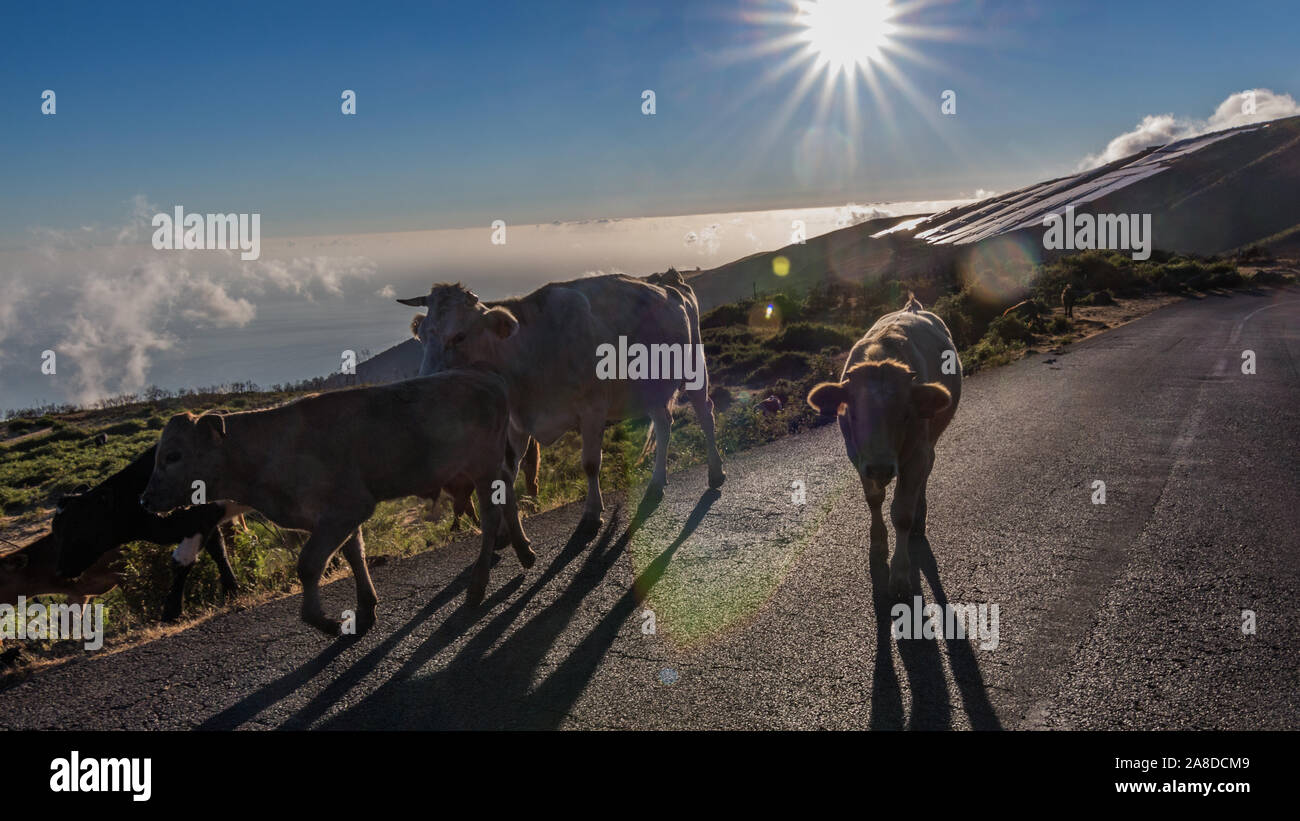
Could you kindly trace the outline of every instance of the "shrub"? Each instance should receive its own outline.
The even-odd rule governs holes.
[[[763,347],[778,351],[790,351],[817,352],[829,347],[841,350],[851,347],[856,340],[852,335],[843,331],[823,324],[804,322],[799,322],[787,326],[780,332],[763,343]]]
[[[778,354],[772,357],[750,373],[748,377],[744,380],[745,384],[754,387],[765,386],[779,379],[797,379],[808,373],[811,369],[811,357],[806,353],[791,351]]]
[[[986,338],[990,337],[1005,343],[1011,343],[1016,342],[1027,343],[1033,340],[1033,334],[1029,326],[1016,316],[999,316],[990,323]]]
[[[750,310],[753,303],[749,300],[719,306],[705,313],[700,319],[701,330],[721,328],[732,325],[743,325],[747,323]]]
[[[1100,306],[1115,305],[1115,300],[1113,294],[1108,290],[1100,290],[1089,294],[1080,300],[1078,304],[1096,306]]]

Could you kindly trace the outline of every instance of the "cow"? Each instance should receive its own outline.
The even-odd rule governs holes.
[[[887,531],[880,511],[888,483],[898,475],[890,512],[897,542],[889,576],[890,593],[901,600],[911,593],[909,542],[912,535],[924,535],[927,509],[926,487],[934,461],[934,446],[955,414],[961,390],[961,366],[952,337],[942,320],[910,295],[904,309],[882,316],[852,348],[839,381],[819,384],[808,395],[808,403],[821,413],[837,415],[849,459],[859,476],[871,515],[870,557],[883,562],[888,556]]]
[[[57,557],[57,571],[65,579],[73,579],[102,564],[101,557],[116,552],[125,544],[136,541],[178,545],[172,555],[173,582],[165,602],[162,616],[165,621],[174,621],[181,616],[185,581],[197,559],[200,548],[206,550],[216,563],[223,591],[230,597],[240,592],[218,525],[229,519],[225,505],[216,502],[198,505],[164,516],[152,514],[142,509],[138,502],[152,472],[156,446],[144,451],[125,467],[94,488],[60,497],[50,529]]]
[[[1075,292],[1072,284],[1067,284],[1064,288],[1061,295],[1061,303],[1065,317],[1073,317],[1073,308],[1076,301]]]
[[[504,507],[505,525],[521,566],[531,567],[536,558],[521,527],[512,484],[493,487],[503,477],[509,417],[505,386],[499,377],[484,371],[455,371],[379,386],[352,388],[308,396],[275,408],[224,415],[179,413],[163,428],[153,472],[140,499],[148,510],[166,510],[189,503],[192,481],[203,480],[210,498],[227,500],[239,510],[257,510],[281,527],[311,533],[299,554],[298,575],[303,587],[301,619],[330,636],[341,634],[342,621],[325,617],[318,586],[330,558],[340,547],[353,572],[357,591],[356,634],[373,626],[378,598],[367,567],[361,528],[381,501],[410,496],[430,496],[455,476],[472,476],[483,514],[483,546],[471,576],[465,602],[472,607],[482,602],[488,582],[493,550]],[[501,493],[501,504],[491,504],[494,491]]]
[[[181,586],[197,559],[200,548],[205,548],[217,564],[224,591],[232,595],[239,592],[219,528],[226,523],[239,521],[242,517],[228,517],[222,504],[199,505],[163,517],[143,511],[137,499],[152,470],[155,449],[151,447],[119,472],[92,489],[85,486],[59,498],[51,528],[58,553],[58,571],[64,579],[76,579],[105,555],[132,541],[177,545],[172,554],[175,598],[170,597],[163,619],[172,620],[179,616]]]
[[[1032,330],[1041,331],[1044,326],[1043,318],[1050,313],[1050,308],[1040,301],[1032,298],[1015,304],[1005,310],[1001,316],[1008,317],[1015,317],[1024,321]]]
[[[473,481],[466,477],[458,477],[443,488],[452,499],[453,521],[450,529],[453,533],[459,531],[460,525],[459,520],[462,515],[466,515],[477,527],[480,523],[471,498],[474,488]],[[522,468],[524,475],[526,493],[535,498],[539,495],[538,475],[540,464],[540,451],[536,441],[530,438],[524,454]],[[429,514],[431,518],[438,500],[436,495],[431,498]]]
[[[602,524],[603,503],[599,483],[603,431],[606,423],[650,415],[657,452],[649,492],[658,495],[665,485],[671,402],[683,382],[705,436],[709,487],[720,488],[726,477],[716,445],[712,404],[700,340],[698,303],[693,292],[677,272],[670,271],[654,283],[622,275],[605,275],[549,284],[523,297],[506,299],[489,306],[461,284],[436,283],[425,296],[397,300],[402,304],[429,309],[411,325],[424,349],[421,375],[482,364],[501,374],[507,385],[511,413],[509,475],[513,481],[527,436],[546,446],[576,427],[582,437],[582,463],[589,491],[577,533],[594,536]],[[645,378],[630,378],[633,368],[601,371],[601,362],[639,349],[669,368],[657,367]],[[670,361],[675,350],[680,373],[674,373]]]
[[[58,547],[53,533],[46,533],[34,541],[16,550],[0,555],[0,604],[16,605],[19,596],[66,595],[70,604],[84,604],[89,598],[105,594],[120,583],[122,576],[112,567],[120,557],[120,549],[111,550],[101,556],[78,577],[70,579],[58,574]]]

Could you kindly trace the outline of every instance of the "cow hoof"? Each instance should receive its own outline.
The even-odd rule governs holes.
[[[708,482],[710,488],[715,490],[720,488],[725,482],[727,478],[725,472],[721,467],[716,470],[710,469]]]
[[[589,537],[594,536],[598,533],[604,522],[600,516],[584,516],[579,523],[575,535],[582,537]]]
[[[484,601],[486,590],[486,585],[471,584],[466,593],[465,603],[468,608],[476,608]]]
[[[363,635],[369,631],[377,622],[376,611],[374,607],[368,608],[363,607],[358,611],[355,627],[355,635]]]
[[[526,569],[532,568],[536,560],[536,554],[531,548],[530,543],[526,541],[521,545],[516,545],[515,549],[518,560],[521,566]]]
[[[161,617],[163,622],[168,623],[173,623],[179,620],[181,613],[181,608],[168,606],[163,612]]]
[[[337,619],[332,619],[322,615],[316,616],[304,616],[303,619],[306,623],[316,628],[329,637],[338,637],[341,633],[341,621]]]

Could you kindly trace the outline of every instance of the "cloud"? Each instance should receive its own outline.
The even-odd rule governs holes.
[[[720,235],[721,223],[713,223],[698,231],[689,231],[684,238],[684,245],[697,247],[700,253],[712,256],[718,253],[721,243]]]
[[[396,292],[391,284],[387,284],[375,291],[375,295],[387,299],[391,299],[396,298]]]
[[[0,365],[34,361],[43,347],[56,350],[59,376],[67,374],[66,399],[85,406],[112,395],[138,392],[150,384],[150,371],[157,354],[183,347],[194,328],[241,328],[255,321],[259,312],[253,298],[274,295],[314,299],[342,296],[351,281],[370,279],[378,267],[366,257],[310,256],[243,262],[236,251],[154,251],[149,245],[152,215],[159,210],[141,194],[128,200],[126,222],[115,227],[86,226],[71,231],[37,228],[31,232],[32,242],[19,252],[0,255],[0,342],[5,342]]]
[[[1268,89],[1258,88],[1233,93],[1221,103],[1207,120],[1180,118],[1170,113],[1147,115],[1131,130],[1112,139],[1101,153],[1084,157],[1077,170],[1087,170],[1118,160],[1147,148],[1230,128],[1292,116],[1300,114],[1300,105],[1290,95],[1277,93]]]

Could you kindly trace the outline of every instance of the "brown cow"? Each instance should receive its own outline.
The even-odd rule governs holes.
[[[1074,289],[1072,284],[1067,284],[1064,288],[1061,295],[1061,301],[1065,317],[1073,317],[1073,309],[1076,300]]]
[[[657,452],[648,493],[661,493],[665,483],[671,400],[684,385],[704,434],[709,486],[718,489],[726,478],[716,445],[713,410],[700,336],[698,302],[690,286],[673,270],[654,283],[621,275],[598,276],[548,284],[526,296],[487,305],[461,284],[436,283],[427,295],[397,301],[429,309],[411,325],[425,350],[420,374],[483,364],[500,373],[507,383],[510,404],[512,450],[517,460],[528,435],[547,445],[576,427],[582,436],[582,463],[589,491],[577,532],[591,536],[601,527],[603,504],[599,483],[603,431],[608,422],[651,416]],[[613,361],[632,356],[655,367],[640,375],[635,367],[610,368]]]
[[[381,501],[409,496],[430,496],[456,476],[472,476],[483,512],[483,543],[466,595],[467,605],[478,605],[486,592],[493,551],[504,508],[505,524],[521,565],[529,568],[536,558],[521,527],[513,487],[503,479],[509,416],[504,383],[498,376],[482,371],[450,371],[382,386],[347,389],[306,397],[277,408],[224,415],[177,414],[163,429],[153,473],[140,501],[146,508],[164,510],[189,503],[194,480],[204,481],[208,497],[255,509],[283,527],[311,532],[299,556],[298,573],[303,586],[302,619],[329,635],[339,635],[341,621],[324,616],[318,584],[329,559],[340,547],[354,574],[357,590],[356,633],[373,625],[377,596],[366,565],[361,527]],[[495,491],[501,504],[489,503]]]
[[[942,320],[910,296],[905,309],[881,317],[851,350],[840,382],[819,384],[809,394],[808,403],[823,414],[837,414],[848,457],[858,473],[871,514],[870,547],[872,558],[883,561],[888,555],[887,533],[881,511],[886,487],[897,473],[898,478],[890,513],[895,530],[896,548],[890,571],[890,592],[901,599],[911,594],[909,542],[912,535],[924,535],[927,509],[926,488],[934,460],[934,446],[955,413],[961,390],[961,368],[951,335]]]

